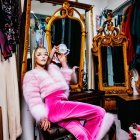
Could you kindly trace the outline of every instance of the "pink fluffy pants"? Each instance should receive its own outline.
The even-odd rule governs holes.
[[[96,140],[96,136],[100,128],[101,123],[105,114],[105,110],[102,108],[101,107],[85,103],[72,101],[68,101],[68,100],[63,90],[62,92],[61,90],[54,93],[53,93],[45,98],[45,103],[48,109],[49,109],[48,120],[52,122],[56,123],[60,126],[66,129],[71,133],[74,135],[77,140]],[[85,123],[81,123],[82,120]]]

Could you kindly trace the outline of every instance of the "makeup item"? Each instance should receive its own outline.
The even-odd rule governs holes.
[[[59,52],[57,53],[64,54],[66,56],[67,55],[71,52],[70,51],[65,44],[60,44],[59,47]]]
[[[66,48],[68,47],[64,44],[60,44],[59,47],[59,48],[58,52],[54,54],[52,61],[58,64],[59,63],[61,62],[58,60],[57,54],[64,54],[66,57],[70,52],[70,50]]]

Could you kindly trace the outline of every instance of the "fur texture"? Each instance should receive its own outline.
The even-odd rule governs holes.
[[[99,132],[97,136],[97,140],[102,140],[106,134],[107,133],[114,122],[115,121],[114,116],[110,113],[106,113],[101,124]]]
[[[41,118],[46,117],[47,117],[48,113],[48,108],[47,110],[45,105],[44,107],[44,102],[41,100],[43,99],[47,96],[56,91],[61,90],[68,91],[69,89],[69,87],[67,83],[69,82],[72,72],[72,70],[68,68],[60,68],[57,66],[53,64],[50,64],[47,71],[43,69],[42,70],[38,69],[34,69],[26,73],[24,77],[23,84],[23,94],[31,112],[31,113],[36,120],[36,121],[40,121]]]

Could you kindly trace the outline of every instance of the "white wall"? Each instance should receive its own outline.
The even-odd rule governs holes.
[[[89,5],[94,5],[94,15],[101,13],[101,11],[105,8],[111,9],[113,10],[126,1],[128,0],[78,0],[78,2],[82,3],[91,4]],[[60,8],[60,5],[55,5],[47,3],[41,3],[38,1],[32,0],[32,11],[40,13],[43,13],[47,15],[52,15],[52,14],[56,9]],[[23,9],[24,1],[24,0],[21,0],[22,7]],[[80,13],[81,11],[83,15],[84,11],[85,10],[80,10]],[[74,1],[76,0],[72,0],[70,1]]]
[[[94,5],[93,12],[94,28],[94,32],[95,30],[95,17],[96,15],[100,15],[103,9],[107,9],[105,8],[111,9],[113,10],[126,1],[128,0],[78,0],[78,2],[82,3],[91,4],[89,5]],[[60,8],[62,6],[58,5],[54,5],[49,3],[40,3],[39,1],[33,0],[32,0],[31,9],[34,13],[38,13],[41,14],[43,13],[45,15],[52,15],[56,9]],[[82,14],[86,13],[85,12],[84,10],[78,9],[78,11]],[[24,1],[25,0],[21,0],[22,7],[23,7]],[[74,1],[76,0],[72,0],[70,1]]]
[[[41,3],[38,1],[36,1],[32,0],[31,3],[31,10],[35,13],[47,15],[51,15],[58,9],[62,7],[61,5],[54,5],[50,3]],[[83,1],[85,0],[79,0],[79,2],[93,5],[93,0]],[[85,10],[80,9],[76,9],[82,14],[86,13],[85,12]]]
[[[105,9],[109,9],[113,10],[120,6],[122,4],[128,0],[94,0],[93,2],[94,8],[93,9],[93,13],[94,27],[94,34],[95,36],[97,32],[96,31],[96,18],[95,20],[96,16],[96,15],[100,15],[103,10]]]
[[[61,7],[60,5],[55,5],[48,3],[41,3],[38,1],[31,1],[31,11],[33,11],[35,13],[46,15],[50,15],[51,16],[54,12],[55,11]]]
[[[108,3],[107,8],[110,9],[114,10],[115,9],[128,0],[108,0]]]
[[[100,15],[101,14],[103,10],[106,6],[108,4],[107,1],[108,0],[94,0],[93,3],[94,4],[93,11],[93,22],[94,26],[93,24],[94,30],[94,34],[95,36],[97,32],[96,29],[96,15]]]

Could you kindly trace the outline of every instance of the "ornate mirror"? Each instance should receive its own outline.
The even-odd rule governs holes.
[[[49,53],[54,45],[58,45],[62,43],[66,45],[70,51],[70,52],[67,56],[68,63],[69,67],[77,66],[79,68],[76,70],[77,78],[77,83],[71,84],[70,85],[71,92],[80,91],[83,89],[83,78],[84,70],[85,50],[85,25],[83,17],[75,8],[70,6],[70,3],[66,2],[64,2],[55,13],[50,16],[45,16],[47,17],[43,19],[46,24],[45,31],[45,37]],[[21,82],[22,80],[24,75],[27,70],[27,63],[28,51],[30,47],[30,33],[29,33],[31,21],[30,19],[31,13],[31,2],[33,2],[29,0],[28,2],[27,0],[26,15],[26,23],[24,47],[23,58],[21,74]]]
[[[113,26],[113,22],[111,21],[112,17],[112,15],[110,14],[108,14],[107,21],[104,22],[103,28],[100,28],[97,35],[93,38],[93,46],[92,50],[94,55],[98,57],[98,71],[97,69],[98,77],[98,86],[99,90],[105,91],[108,93],[131,93],[129,73],[129,68],[127,64],[127,49],[128,41],[126,37],[123,32],[121,32],[118,28]]]
[[[47,23],[46,30],[46,35],[48,43],[48,47],[50,51],[54,45],[65,44],[67,44],[66,45],[70,51],[70,52],[67,56],[68,64],[71,68],[74,66],[78,66],[79,68],[77,74],[77,78],[78,80],[76,84],[70,85],[72,91],[79,90],[83,89],[82,88],[83,82],[83,78],[84,60],[84,55],[85,31],[85,25],[82,17],[78,11],[74,8],[69,6],[71,5],[67,2],[64,2],[62,6],[62,8],[58,9],[51,17],[47,18],[46,19]]]

